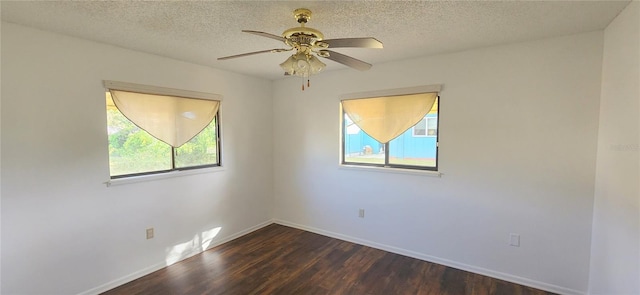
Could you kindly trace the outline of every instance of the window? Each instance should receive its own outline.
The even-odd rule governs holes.
[[[108,138],[110,175],[112,179],[190,169],[220,166],[219,107],[220,97],[215,95],[109,81],[105,81],[105,86],[109,89],[106,93],[107,130]],[[218,99],[212,101],[210,97]]]
[[[440,85],[434,85],[384,91],[346,95],[341,98],[342,120],[341,129],[342,136],[341,164],[425,170],[437,171],[438,139],[438,111]]]

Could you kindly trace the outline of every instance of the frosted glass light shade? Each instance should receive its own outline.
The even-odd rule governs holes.
[[[282,63],[280,65],[283,70],[288,74],[303,77],[308,77],[312,75],[316,74],[323,70],[326,66],[326,64],[322,63],[318,58],[312,55],[308,55],[303,52],[298,52],[290,57]]]

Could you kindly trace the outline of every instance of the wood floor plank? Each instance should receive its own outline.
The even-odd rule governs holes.
[[[420,294],[429,295],[455,294],[492,295],[548,295],[552,293],[396,254],[280,225],[273,224],[261,229],[103,293],[104,295],[135,294],[200,294],[243,295],[247,294],[358,295]]]

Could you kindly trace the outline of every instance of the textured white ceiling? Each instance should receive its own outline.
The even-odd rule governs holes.
[[[15,23],[173,58],[269,79],[278,79],[284,77],[279,65],[290,53],[269,53],[223,61],[215,60],[219,57],[260,50],[286,47],[278,41],[240,32],[244,29],[262,31],[279,35],[286,29],[298,25],[292,15],[294,9],[304,7],[312,10],[313,16],[307,26],[323,31],[326,39],[353,37],[375,37],[384,43],[384,49],[335,49],[341,52],[376,65],[389,61],[521,41],[566,35],[604,29],[630,1],[619,1],[345,1],[163,1],[159,2],[119,1],[1,1],[2,21]],[[327,71],[347,68],[326,59]]]

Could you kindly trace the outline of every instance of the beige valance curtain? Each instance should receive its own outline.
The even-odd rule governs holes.
[[[111,89],[109,91],[115,105],[121,113],[136,125],[158,139],[174,147],[179,147],[190,140],[210,124],[218,110],[221,101],[180,97],[176,96],[149,94]]]
[[[381,143],[386,143],[400,135],[423,119],[427,113],[431,110],[438,95],[437,91],[428,93],[423,93],[404,95],[342,100],[342,106],[344,111],[355,124],[367,134],[376,140]]]

